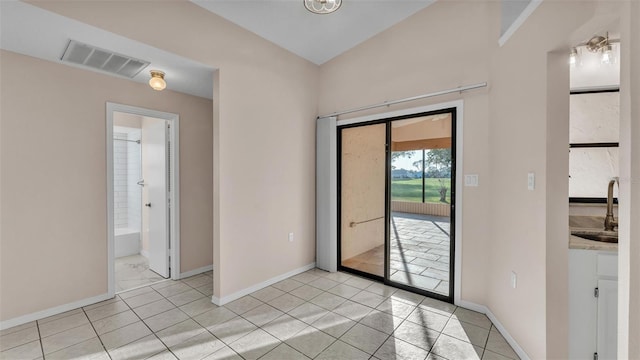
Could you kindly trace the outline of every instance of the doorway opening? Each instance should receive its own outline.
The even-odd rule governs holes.
[[[456,107],[435,111],[338,126],[338,180],[339,192],[338,209],[339,233],[338,251],[339,269],[380,280],[390,285],[451,302],[454,298],[455,227]]]
[[[179,116],[174,114],[111,103],[107,103],[107,185],[108,207],[108,258],[109,290],[110,295],[167,279],[179,277],[179,229],[178,142]]]

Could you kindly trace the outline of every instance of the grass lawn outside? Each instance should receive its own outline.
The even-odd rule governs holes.
[[[399,201],[422,202],[422,179],[393,179],[391,186],[391,194],[392,200]],[[425,178],[425,202],[440,203],[440,182],[435,178]],[[450,203],[450,179],[446,178],[442,179],[447,189],[448,189],[446,197],[447,203]]]

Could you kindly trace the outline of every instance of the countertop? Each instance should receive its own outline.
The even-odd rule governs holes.
[[[570,234],[569,241],[569,249],[599,250],[602,251],[613,251],[618,252],[618,243],[609,243],[603,242],[584,239]]]
[[[569,249],[599,250],[604,251],[618,251],[618,243],[610,243],[590,240],[571,235],[569,237]],[[602,229],[604,225],[604,217],[600,216],[569,216],[569,226],[571,230],[588,229],[586,230],[595,229]]]

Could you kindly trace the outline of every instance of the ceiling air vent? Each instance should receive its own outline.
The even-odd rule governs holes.
[[[97,70],[130,78],[134,78],[138,73],[150,64],[149,62],[137,59],[124,55],[118,54],[108,50],[98,48],[94,46],[78,42],[74,40],[70,40],[68,45],[61,59],[63,61]]]

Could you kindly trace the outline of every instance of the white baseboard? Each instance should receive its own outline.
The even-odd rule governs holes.
[[[141,250],[140,253],[140,255],[144,256],[145,258],[149,259],[149,252],[146,250]]]
[[[213,270],[213,265],[209,265],[204,267],[203,267],[192,270],[186,272],[180,273],[178,278],[181,279],[188,277],[189,277]]]
[[[309,270],[315,268],[315,262],[309,264],[302,267],[277,276],[239,291],[227,296],[220,298],[212,295],[212,302],[216,305],[221,306],[235,300],[259,290],[281,281],[292,276],[296,275]]]
[[[488,307],[467,301],[461,300],[457,305],[467,309],[476,311],[485,314],[491,320],[493,324],[517,354],[522,360],[530,360],[530,358],[527,354],[522,348],[510,334]]]
[[[0,330],[2,330],[27,323],[33,321],[42,319],[82,307],[97,303],[111,298],[108,293],[89,298],[58,306],[18,317],[0,322]]]

